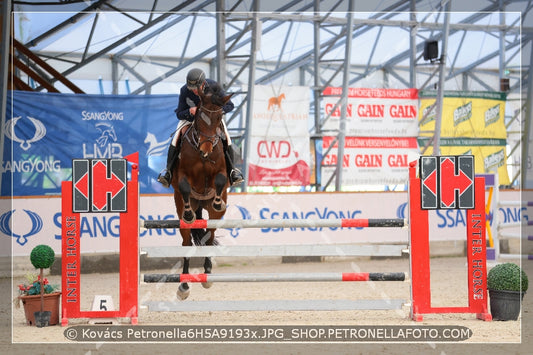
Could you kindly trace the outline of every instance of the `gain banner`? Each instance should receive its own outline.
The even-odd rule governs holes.
[[[416,137],[418,133],[418,89],[349,88],[346,117],[346,136],[387,137]],[[328,87],[323,91],[324,117],[329,117],[323,125],[323,130],[338,130],[341,113],[340,97],[342,93],[342,88]]]
[[[505,185],[510,184],[506,162],[506,147],[507,133],[504,120],[506,95],[500,92],[453,92],[445,91],[443,101],[440,145],[441,155],[475,155],[475,173],[498,173],[500,184]],[[420,110],[419,114],[420,130],[424,132],[435,130],[435,122],[436,114],[434,102],[437,93],[433,92],[420,92]],[[433,133],[420,133],[419,144],[422,149],[426,144]],[[433,155],[432,143],[423,155]]]
[[[346,137],[343,161],[343,185],[399,185],[408,183],[408,170],[409,162],[418,158],[418,148],[416,138],[412,137]],[[337,153],[338,147],[336,143],[328,154],[322,157],[322,181],[328,181],[335,170],[338,158]],[[324,137],[322,143],[322,152],[326,151],[336,137]]]
[[[277,186],[308,185],[310,177],[310,157],[308,123],[309,109],[309,87],[284,86],[275,90],[272,86],[256,86],[255,91],[250,148],[248,155],[249,163],[248,182],[249,186]]]

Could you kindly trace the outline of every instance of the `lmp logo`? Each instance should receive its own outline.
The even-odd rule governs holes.
[[[29,232],[25,234],[20,234],[14,233],[10,225],[11,217],[16,210],[12,210],[1,215],[0,218],[0,231],[5,234],[11,236],[15,238],[17,243],[22,246],[26,244],[29,237],[36,234],[40,232],[43,226],[43,222],[40,216],[36,213],[32,211],[28,210],[23,210],[29,218],[31,223],[31,228]],[[19,226],[26,226],[28,223],[18,223]]]
[[[144,142],[149,144],[146,155],[149,156],[159,156],[163,155],[167,148],[170,142],[171,138],[169,138],[165,141],[161,142],[158,142],[156,137],[153,133],[148,132]]]
[[[35,129],[33,137],[27,139],[23,139],[19,137],[15,134],[15,127],[19,120],[23,117],[19,116],[11,119],[6,122],[4,126],[5,133],[8,138],[15,142],[20,143],[20,147],[26,152],[31,146],[31,144],[40,140],[46,135],[46,129],[43,123],[39,120],[33,117],[27,116],[27,120],[29,120],[33,125]]]
[[[113,126],[108,123],[96,123],[95,127],[99,134],[92,145],[84,143],[82,144],[83,150],[83,158],[122,158],[122,145],[117,142],[117,135]]]
[[[98,131],[102,133],[101,134],[100,136],[96,141],[99,146],[102,147],[106,146],[109,143],[118,141],[117,140],[117,136],[115,132],[114,128],[111,124],[105,123],[99,123],[95,125],[95,126]]]

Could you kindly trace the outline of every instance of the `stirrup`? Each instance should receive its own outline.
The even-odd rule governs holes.
[[[165,168],[158,176],[157,181],[161,183],[165,188],[169,188],[170,186],[171,178],[171,174],[169,170]]]

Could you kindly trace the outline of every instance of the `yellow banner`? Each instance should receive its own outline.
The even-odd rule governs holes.
[[[500,184],[506,185],[510,184],[506,161],[506,144],[507,134],[504,120],[505,116],[505,94],[496,92],[445,92],[442,113],[440,155],[452,155],[473,154],[475,158],[475,173],[498,173]],[[422,149],[428,141],[422,137],[430,137],[434,136],[436,114],[435,105],[435,92],[420,92],[419,128],[420,134],[419,144]],[[433,155],[433,147],[431,146],[425,151],[424,155]]]
[[[509,185],[510,181],[507,169],[506,160],[506,150],[505,146],[477,146],[468,148],[463,146],[440,146],[441,155],[474,155],[475,159],[475,174],[489,173],[493,173],[497,172],[499,176],[499,183],[502,185]],[[433,148],[430,146],[423,155],[433,155]]]
[[[460,92],[458,93],[447,93],[444,98],[442,111],[441,134],[442,137],[460,137],[483,138],[507,138],[504,119],[505,115],[505,96],[499,93],[484,93]],[[420,98],[419,125],[420,131],[434,131],[436,114],[435,105],[435,97],[424,97],[421,93]],[[432,133],[420,132],[421,136],[433,135]]]

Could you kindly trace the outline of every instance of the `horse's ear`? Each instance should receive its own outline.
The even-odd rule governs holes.
[[[234,94],[235,93],[231,93],[223,97],[223,100],[222,100],[225,105],[231,98]]]

